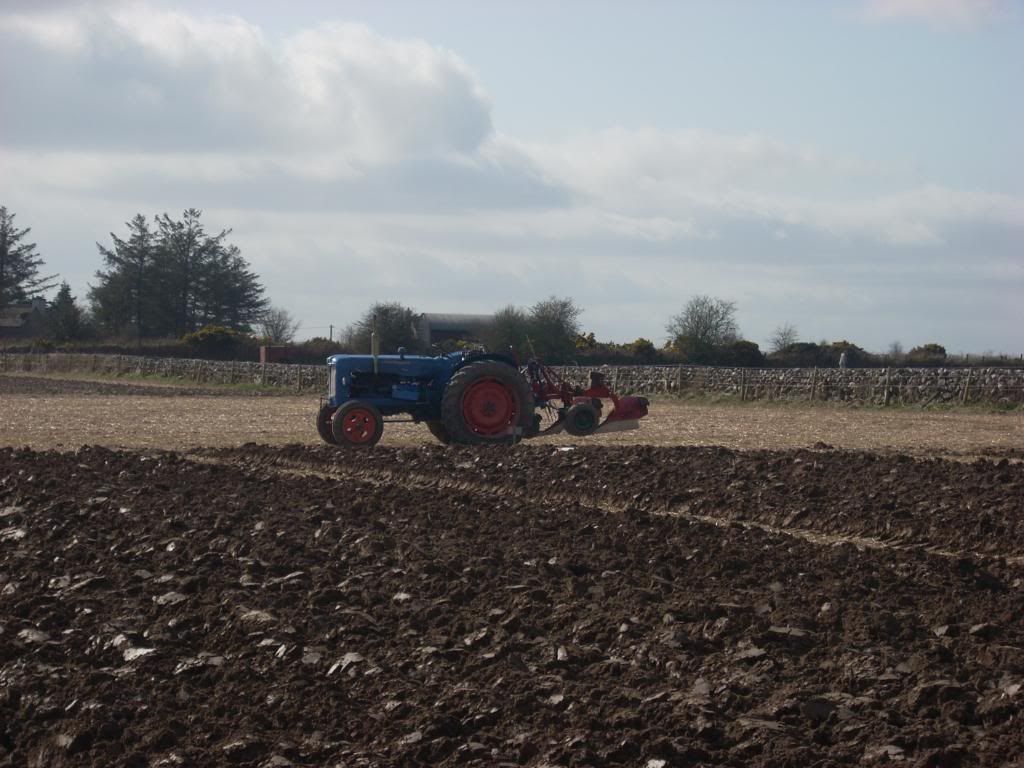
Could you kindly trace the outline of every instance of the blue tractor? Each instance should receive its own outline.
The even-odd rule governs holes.
[[[329,357],[329,392],[322,398],[316,421],[319,436],[329,444],[353,447],[371,447],[380,440],[386,419],[422,422],[442,443],[471,444],[500,444],[562,431],[581,436],[608,431],[638,428],[638,420],[647,414],[647,399],[636,397],[618,397],[608,389],[599,373],[591,374],[590,388],[572,387],[549,368],[533,360],[521,369],[511,356],[482,352],[456,352],[435,357],[408,355],[401,348],[396,355],[336,355]],[[602,423],[601,418],[604,399],[613,401],[613,410]]]

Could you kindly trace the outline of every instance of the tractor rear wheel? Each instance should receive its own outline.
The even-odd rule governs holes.
[[[322,440],[329,444],[338,444],[333,434],[331,420],[336,409],[328,405],[323,405],[317,413],[316,421],[316,425],[318,433]]]
[[[337,444],[341,446],[364,448],[372,447],[380,440],[383,430],[383,419],[378,409],[372,404],[358,400],[350,400],[340,406],[334,414],[331,422],[332,434]]]
[[[452,442],[462,444],[496,444],[514,442],[517,436],[530,433],[534,420],[534,403],[532,393],[526,380],[514,366],[495,360],[482,360],[467,365],[456,372],[449,381],[442,400],[442,423],[449,434]]]
[[[450,434],[442,422],[438,421],[427,421],[426,424],[428,429],[433,436],[443,444],[447,445],[451,443],[452,439]]]

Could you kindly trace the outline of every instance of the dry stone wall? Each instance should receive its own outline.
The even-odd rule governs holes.
[[[654,366],[563,367],[554,369],[572,383],[586,387],[591,371],[601,371],[614,391],[621,394],[676,396],[720,395],[745,400],[806,400],[833,401],[875,405],[911,405],[987,403],[998,404],[1024,404],[1024,368],[877,368],[761,369],[676,365]],[[327,390],[327,366],[319,365],[260,364],[256,362],[233,362],[130,356],[50,353],[46,354],[0,354],[0,371],[53,373],[58,372],[121,376],[154,376],[184,380],[198,384],[245,384],[319,393]]]
[[[234,385],[241,384],[290,389],[301,392],[327,390],[327,367],[323,365],[316,366],[250,362],[220,361],[116,355],[99,355],[51,353],[47,354],[0,354],[0,371],[51,373],[82,373],[106,376],[151,376],[181,380],[204,385]]]
[[[678,366],[636,366],[568,367],[555,369],[564,377],[576,385],[586,386],[591,371],[602,371],[612,389],[621,394],[688,396],[716,394],[735,397],[741,400],[800,400],[841,401],[870,405],[991,403],[1000,404],[1024,404],[1024,368],[869,368],[847,369],[831,368],[757,369],[682,365]]]

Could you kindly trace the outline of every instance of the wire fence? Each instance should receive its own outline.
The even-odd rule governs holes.
[[[614,392],[621,394],[675,397],[718,396],[746,401],[829,401],[877,405],[1024,404],[1024,367],[962,368],[870,368],[856,369],[822,368],[764,369],[681,365],[645,366],[555,367],[556,371],[574,385],[587,386],[591,371],[601,371]],[[0,373],[81,374],[110,377],[158,377],[204,385],[245,385],[321,393],[327,390],[328,368],[324,365],[304,365],[69,353],[17,354],[0,352]]]

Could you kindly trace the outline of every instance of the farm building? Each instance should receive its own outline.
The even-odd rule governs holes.
[[[427,346],[447,340],[470,340],[477,341],[481,340],[481,335],[494,321],[494,315],[439,313],[423,313],[418,316],[415,327],[417,335],[421,343]]]
[[[28,303],[0,307],[0,338],[7,339],[24,339],[31,338],[41,335],[43,328],[44,316],[47,305],[46,301],[41,299],[35,299]]]

